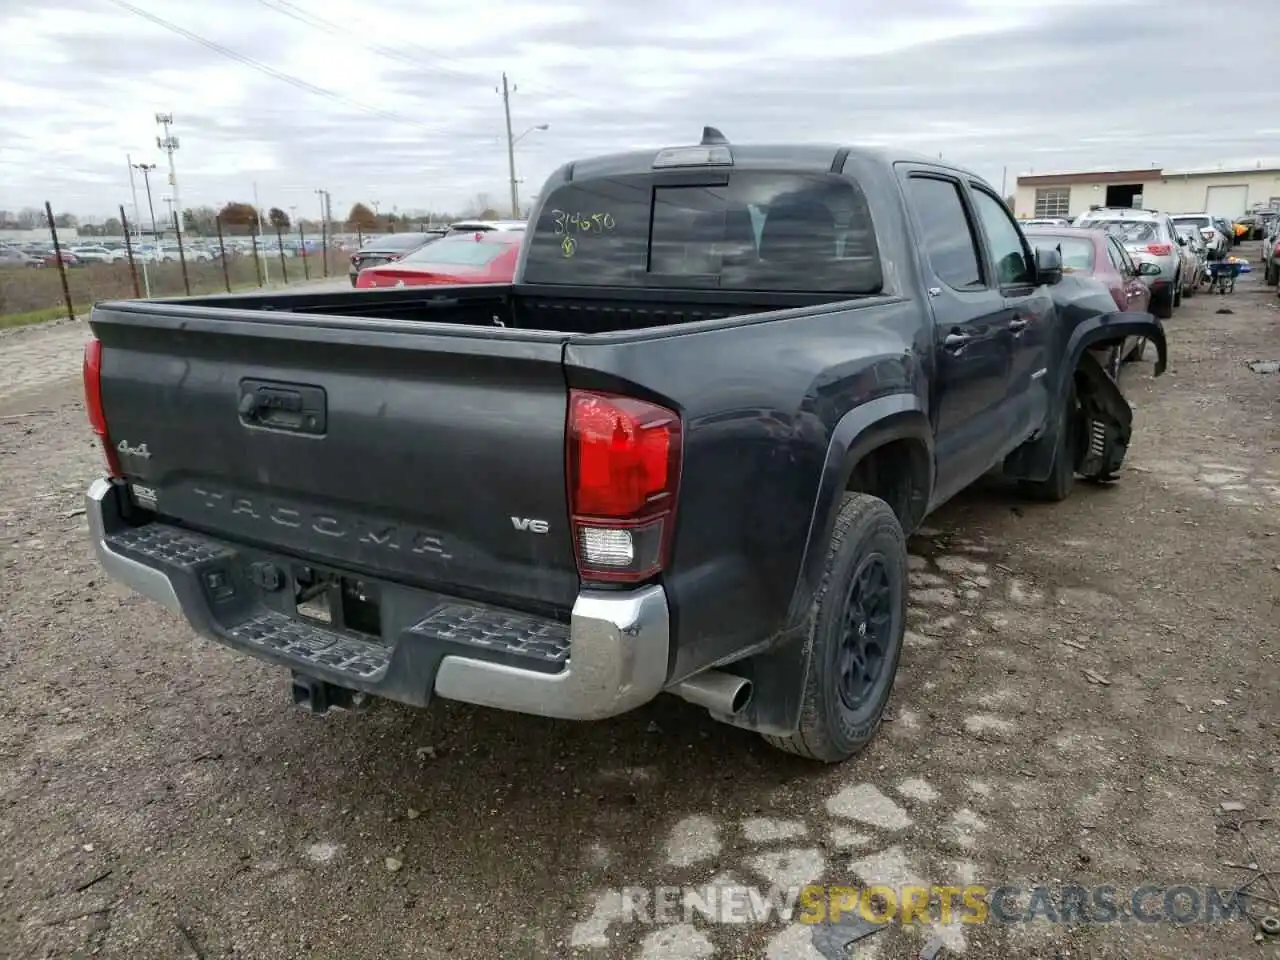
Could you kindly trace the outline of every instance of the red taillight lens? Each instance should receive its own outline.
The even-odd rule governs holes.
[[[1146,251],[1151,254],[1157,256],[1166,256],[1172,254],[1173,248],[1171,244],[1147,244]]]
[[[117,453],[110,443],[106,419],[102,403],[101,382],[101,365],[102,343],[93,337],[84,346],[83,375],[87,416],[93,432],[99,437],[110,477],[120,477],[122,473]]]
[[[611,394],[574,390],[570,392],[567,438],[569,499],[576,556],[582,579],[621,581],[640,581],[661,570],[667,559],[674,522],[681,457],[681,422],[676,412],[648,402]]]

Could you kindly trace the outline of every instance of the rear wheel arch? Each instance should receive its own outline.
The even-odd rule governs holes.
[[[932,427],[920,399],[913,394],[894,394],[874,399],[845,413],[832,432],[786,624],[794,628],[803,618],[819,585],[830,538],[846,492],[865,492],[881,498],[883,492],[906,532],[910,533],[923,518],[933,488],[934,466]],[[895,473],[906,465],[910,482]]]

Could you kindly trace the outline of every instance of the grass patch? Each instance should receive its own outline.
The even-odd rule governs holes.
[[[0,315],[0,328],[10,328],[42,323],[65,318],[67,313],[65,305],[17,313]],[[78,306],[74,308],[77,316],[82,315],[91,310],[89,305]]]

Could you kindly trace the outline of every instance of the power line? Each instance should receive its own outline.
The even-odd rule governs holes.
[[[314,13],[301,9],[289,0],[257,0],[261,5],[306,25],[341,37],[349,43],[396,61],[444,76],[474,82],[476,75],[458,70],[450,70],[439,66],[435,63],[424,63],[421,59],[379,44],[364,43],[354,38],[350,25],[344,26]],[[462,64],[463,62],[409,42],[401,40],[401,46],[420,51],[422,56],[434,61],[442,61]],[[594,107],[592,102],[576,94],[544,87],[526,81],[525,86],[554,96],[568,98]]]
[[[224,56],[303,91],[354,108],[395,123],[407,125],[436,134],[443,132],[437,127],[433,128],[413,119],[351,99],[270,66],[233,50],[122,0],[107,0],[111,3],[141,18]]]

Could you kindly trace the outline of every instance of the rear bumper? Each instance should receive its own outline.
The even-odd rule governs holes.
[[[274,562],[287,569],[290,559],[156,522],[134,527],[126,521],[127,500],[123,486],[101,478],[85,494],[92,547],[109,576],[185,618],[197,631],[234,649],[338,686],[418,706],[428,703],[432,695],[516,712],[566,719],[599,719],[626,712],[654,698],[666,684],[670,633],[668,606],[663,588],[656,585],[628,592],[582,591],[567,623],[385,583],[393,609],[412,612],[385,641],[299,619],[292,609],[292,590],[269,590],[257,584],[253,570]]]

